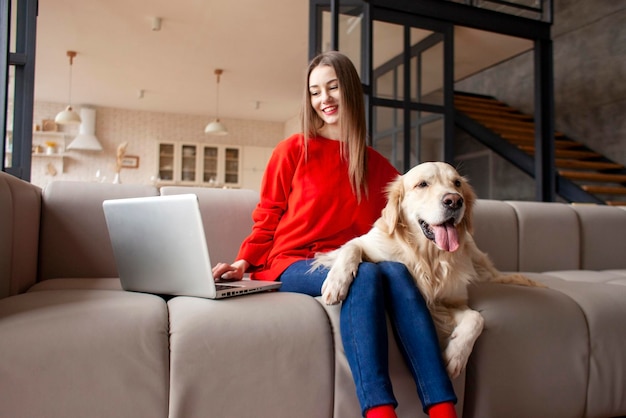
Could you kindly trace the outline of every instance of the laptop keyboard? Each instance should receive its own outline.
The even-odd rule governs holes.
[[[233,285],[226,285],[216,284],[215,286],[217,291],[226,290],[236,288],[241,286]]]

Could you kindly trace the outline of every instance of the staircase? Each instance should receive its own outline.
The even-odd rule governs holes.
[[[523,113],[491,97],[474,95],[463,93],[455,93],[455,108],[457,112],[457,125],[468,132],[512,163],[533,176],[535,145],[533,117]],[[579,142],[571,139],[560,132],[554,132],[555,148],[555,164],[557,171],[557,193],[567,201],[579,203],[594,203],[619,206],[626,206],[626,167],[610,160]]]

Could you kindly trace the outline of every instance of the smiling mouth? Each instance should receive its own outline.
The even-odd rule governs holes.
[[[331,114],[335,112],[338,108],[337,106],[329,106],[331,107],[327,107],[321,110],[325,114]]]
[[[437,247],[445,251],[454,252],[459,248],[458,232],[455,226],[455,218],[451,218],[439,225],[431,225],[421,219],[419,220],[419,224],[425,237],[435,243]]]

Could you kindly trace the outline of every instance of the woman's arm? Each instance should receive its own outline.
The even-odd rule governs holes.
[[[229,277],[234,278],[243,276],[243,272],[263,269],[274,242],[274,234],[282,216],[287,207],[293,176],[302,150],[301,136],[288,138],[277,145],[267,165],[262,182],[259,202],[252,215],[254,223],[251,234],[244,240],[234,263],[230,264],[219,263],[215,267],[222,275],[226,273],[225,278]]]

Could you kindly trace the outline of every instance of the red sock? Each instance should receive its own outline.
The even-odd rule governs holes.
[[[456,412],[454,406],[453,402],[444,402],[433,405],[428,409],[428,414],[430,418],[457,418]]]
[[[391,405],[381,405],[369,409],[366,411],[365,418],[397,418],[394,407]]]

